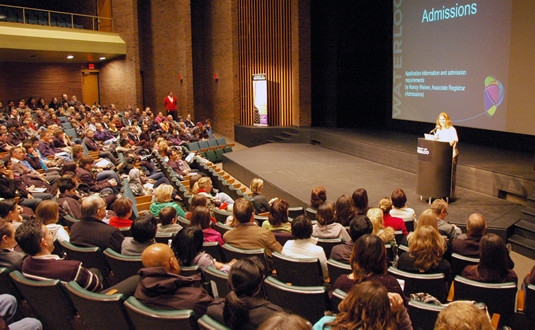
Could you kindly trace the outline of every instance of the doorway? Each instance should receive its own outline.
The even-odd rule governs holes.
[[[97,101],[100,105],[99,84],[99,73],[96,69],[95,71],[82,71],[82,98],[83,102],[92,105]]]

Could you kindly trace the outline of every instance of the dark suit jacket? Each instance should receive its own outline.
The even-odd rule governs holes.
[[[110,188],[112,187],[108,180],[98,181],[94,178],[93,174],[85,169],[80,167],[77,167],[76,172],[76,177],[78,177],[82,183],[86,184],[88,185],[90,190],[96,192],[97,192],[105,188]]]
[[[95,246],[100,247],[103,252],[108,247],[119,253],[121,252],[121,247],[124,237],[118,228],[116,228],[105,223],[98,219],[91,217],[84,217],[83,220],[72,225],[70,232],[71,232],[70,242],[75,245],[82,246]]]

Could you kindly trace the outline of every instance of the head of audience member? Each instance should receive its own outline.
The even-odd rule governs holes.
[[[180,274],[180,267],[178,262],[172,249],[166,244],[157,243],[149,246],[144,250],[141,256],[143,265],[145,268],[159,267],[163,268],[167,273]]]
[[[376,281],[365,281],[355,286],[347,295],[347,297],[338,305],[340,312],[334,321],[327,324],[334,329],[396,329],[394,313],[391,310],[391,304],[388,296],[388,292],[384,285]]]
[[[452,329],[461,330],[470,330],[474,329],[483,330],[490,330],[494,329],[485,311],[479,308],[471,302],[467,301],[455,301],[447,305],[449,306],[439,313],[434,329],[437,330],[448,330]]]
[[[406,206],[407,198],[405,193],[400,187],[392,192],[391,198],[393,206],[394,207],[400,209],[405,207]]]
[[[354,280],[359,283],[366,280],[369,275],[383,275],[387,273],[386,249],[384,244],[378,236],[374,235],[366,234],[357,239],[354,245],[350,259],[350,263]]]
[[[40,221],[45,225],[54,224],[58,221],[59,217],[59,207],[57,202],[50,200],[45,200],[37,206],[36,213],[36,219]]]
[[[96,218],[100,220],[104,219],[106,215],[106,208],[107,206],[105,202],[101,197],[96,195],[93,195],[86,198],[82,201],[81,207],[81,211],[85,218],[91,217],[92,218]]]
[[[487,227],[485,219],[483,215],[479,213],[474,213],[469,216],[469,217],[467,221],[467,234],[470,236],[481,236],[485,235],[485,234]]]
[[[159,214],[159,218],[162,225],[162,226],[166,226],[171,224],[175,224],[177,221],[177,212],[175,208],[171,207],[164,207],[166,208],[162,208]]]
[[[272,227],[280,227],[284,223],[288,223],[288,213],[289,203],[284,199],[277,199],[271,204],[269,212],[268,220]]]
[[[193,186],[192,191],[193,194],[198,194],[200,190],[201,190],[208,193],[212,190],[213,187],[211,178],[206,177],[202,177],[197,180]]]
[[[20,161],[24,159],[24,156],[25,152],[24,152],[22,147],[15,147],[10,150],[11,157],[16,159]]]
[[[132,211],[133,201],[128,198],[123,196],[115,200],[113,204],[113,209],[119,219],[129,219],[132,215]]]
[[[261,194],[264,186],[263,185],[263,180],[259,178],[255,178],[251,181],[250,185],[250,188],[253,193],[256,194]]]
[[[158,203],[167,203],[172,201],[173,188],[171,185],[167,184],[160,184],[154,191],[154,201]]]
[[[311,330],[312,326],[310,322],[299,316],[295,314],[291,314],[284,312],[279,312],[272,315],[271,317],[261,324],[258,330],[284,330],[288,329],[297,330]]]
[[[418,221],[416,230],[422,226],[426,225],[431,226],[438,231],[438,230],[437,220],[435,212],[431,209],[426,209],[428,210],[424,210],[418,219]]]
[[[311,193],[310,206],[315,209],[317,209],[321,204],[325,202],[327,198],[327,194],[326,189],[322,186],[318,186],[313,189]]]
[[[373,231],[373,225],[370,219],[365,216],[361,215],[353,218],[350,223],[349,228],[349,234],[353,242],[355,242],[362,236],[367,234],[371,234]]]
[[[140,243],[148,242],[154,240],[157,230],[157,219],[151,213],[147,213],[133,221],[130,231],[134,240]]]
[[[190,206],[190,211],[193,211],[196,207],[200,206],[204,206],[206,207],[208,203],[208,200],[206,196],[204,195],[197,194],[192,196],[192,200]]]
[[[84,155],[79,159],[78,164],[78,166],[90,172],[91,172],[94,164],[94,159],[89,155]]]
[[[373,230],[372,234],[376,235],[384,226],[383,217],[383,212],[381,209],[377,208],[370,208],[367,213],[366,215],[371,221],[373,225]]]
[[[502,283],[508,273],[507,257],[508,251],[502,238],[494,234],[488,234],[483,236],[480,243],[480,260],[477,266],[477,272],[479,276],[484,282],[493,283]]]
[[[248,304],[242,299],[245,297],[254,297],[260,292],[264,277],[264,265],[256,258],[241,259],[232,265],[228,277],[228,284],[231,291],[225,299],[225,304],[223,314],[226,325],[233,329],[237,329],[241,326],[249,322],[249,313]]]
[[[335,206],[335,222],[342,224],[344,226],[348,225],[355,214],[355,210],[352,198],[348,194],[344,194],[337,199]]]
[[[9,220],[1,219],[0,220],[0,240],[1,238],[0,247],[2,249],[13,249],[17,244],[16,240],[15,239],[15,229],[13,225]]]
[[[197,206],[193,211],[190,219],[192,227],[193,226],[197,226],[204,230],[204,229],[208,229],[210,226],[211,218],[211,214],[208,208],[204,206]]]
[[[76,159],[81,159],[84,155],[84,149],[82,145],[76,144],[78,145],[74,145],[72,149],[73,154],[73,158]]]
[[[318,224],[322,226],[326,226],[331,224],[334,223],[335,218],[334,215],[334,209],[331,203],[327,202],[325,202],[319,206],[317,211],[317,215],[316,216]]]
[[[431,205],[431,208],[434,212],[437,218],[444,220],[448,214],[448,206],[447,202],[442,199],[435,199]]]
[[[15,238],[20,248],[27,254],[31,256],[51,254],[54,249],[53,237],[46,226],[41,222],[37,220],[32,220],[21,224],[17,229],[15,234]]]
[[[391,199],[387,197],[383,197],[379,202],[378,208],[380,208],[383,212],[385,215],[389,213],[392,208],[393,205]]]
[[[90,129],[89,128],[86,132],[86,137],[87,137],[91,139],[93,138],[95,133],[94,130]]]
[[[368,196],[367,191],[363,188],[357,188],[352,195],[352,197],[356,212],[359,215],[365,215],[368,209]]]
[[[254,221],[254,206],[252,202],[244,198],[239,198],[234,202],[233,209],[233,217],[240,223],[246,223]]]
[[[60,178],[57,182],[57,186],[61,194],[76,194],[76,184],[73,179],[65,178]]]
[[[180,264],[186,266],[191,266],[193,261],[197,255],[202,249],[204,240],[204,236],[201,228],[197,226],[189,226],[179,231],[173,239],[171,246]]]
[[[19,216],[21,211],[17,203],[14,199],[7,199],[3,200],[0,200],[0,218],[9,220],[14,221],[19,221]]]
[[[435,228],[427,225],[423,225],[411,235],[409,242],[409,253],[416,259],[414,263],[414,268],[423,272],[425,272],[431,268],[438,266],[438,265],[444,254],[445,248],[443,239]]]
[[[293,220],[291,224],[291,228],[292,234],[293,235],[295,239],[308,239],[312,236],[313,230],[313,226],[311,221],[307,216],[303,214],[304,215],[300,215]]]

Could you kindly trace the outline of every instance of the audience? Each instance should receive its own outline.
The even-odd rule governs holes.
[[[1,247],[0,252],[0,267],[5,267],[11,271],[16,270],[21,270],[22,263],[26,255],[13,249],[18,245],[15,239],[15,229],[12,223],[8,220],[2,219],[0,222],[0,243]]]
[[[77,194],[77,184],[73,178],[62,178],[58,181],[57,186],[59,191],[59,195],[56,200],[58,204],[59,208],[60,223],[66,224],[65,216],[69,215],[73,218],[78,220],[82,218],[81,205],[82,198]]]
[[[312,236],[319,238],[340,238],[344,241],[349,241],[351,238],[344,227],[340,224],[334,222],[334,210],[332,204],[327,202],[322,203],[317,210],[317,223],[313,227],[313,232]]]
[[[255,208],[255,213],[258,214],[267,212],[270,210],[270,206],[269,202],[266,197],[262,195],[262,192],[264,187],[262,178],[255,178],[251,181],[250,188],[253,193],[251,197],[253,199]]]
[[[373,225],[373,230],[372,234],[377,236],[386,244],[392,244],[397,245],[395,240],[395,236],[393,228],[389,227],[385,228],[383,221],[383,211],[378,208],[370,208],[367,213],[367,216],[371,221]]]
[[[121,248],[121,254],[126,255],[141,255],[144,250],[149,246],[155,243],[155,238],[157,230],[157,220],[151,213],[147,213],[139,218],[133,221],[130,231],[131,231],[132,237],[125,237],[122,243]]]
[[[331,251],[330,258],[335,260],[341,262],[349,264],[355,242],[362,236],[366,234],[371,234],[373,230],[373,225],[370,220],[370,219],[364,216],[357,216],[351,220],[349,228],[349,234],[352,240],[334,246]]]
[[[157,233],[171,233],[175,236],[183,227],[177,223],[177,212],[175,208],[171,207],[166,207],[160,210],[159,217],[160,222],[158,225]]]
[[[45,200],[37,207],[36,214],[36,219],[40,221],[47,227],[51,234],[54,240],[63,241],[69,242],[70,237],[66,230],[61,225],[57,224],[59,217],[59,207],[57,202],[49,200]]]
[[[348,194],[344,194],[337,199],[335,206],[335,222],[339,223],[343,226],[348,226],[355,215],[355,210],[352,198]]]
[[[315,210],[318,209],[319,206],[325,202],[327,198],[326,193],[326,189],[322,186],[318,186],[313,189],[311,193],[310,205],[310,209],[311,208]]]
[[[113,204],[113,209],[116,215],[110,218],[109,223],[112,227],[120,228],[131,227],[133,221],[130,219],[132,215],[132,211],[133,201],[126,197],[122,197],[115,200]]]
[[[291,224],[288,218],[288,213],[289,203],[284,199],[276,199],[271,205],[269,210],[268,221],[264,221],[261,226],[268,229],[272,231],[287,232],[291,232]]]
[[[402,231],[404,236],[408,234],[408,232],[404,221],[402,218],[394,217],[389,213],[392,209],[392,201],[387,197],[381,199],[378,206],[383,212],[383,222],[385,227],[390,227],[394,229],[394,231]]]
[[[407,198],[405,193],[402,189],[398,188],[392,192],[391,198],[393,206],[390,212],[390,216],[401,218],[404,220],[416,220],[416,214],[414,210],[406,206]]]
[[[471,330],[475,329],[482,330],[490,330],[494,329],[487,313],[472,303],[467,301],[455,301],[451,303],[443,310],[439,313],[434,330],[448,330],[452,329],[461,330]]]
[[[173,207],[177,211],[177,215],[185,218],[186,214],[182,209],[178,203],[174,202],[172,198],[173,194],[173,190],[174,190],[172,186],[167,184],[163,184],[154,190],[154,201],[150,207],[150,211],[154,216],[158,216],[161,210],[166,207]]]
[[[458,234],[460,233],[460,229],[454,225],[448,223],[444,220],[448,214],[448,204],[442,199],[437,199],[432,202],[431,209],[434,211],[437,218],[437,226],[440,234],[445,236],[451,241],[457,238]]]
[[[353,204],[355,208],[355,211],[356,215],[366,215],[368,208],[368,196],[367,191],[363,188],[358,188],[353,192],[352,196]]]
[[[220,246],[224,246],[224,242],[219,232],[215,230],[210,227],[211,221],[211,217],[210,212],[207,207],[203,206],[197,206],[193,211],[191,217],[190,222],[191,220],[191,226],[196,226],[201,228],[203,233],[204,238],[204,242],[219,242]]]

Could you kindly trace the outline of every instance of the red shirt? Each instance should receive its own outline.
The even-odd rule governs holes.
[[[117,228],[131,227],[133,221],[129,219],[119,219],[118,216],[113,216],[115,217],[110,218],[109,225],[110,225]]]
[[[384,216],[383,220],[385,228],[386,227],[391,227],[396,231],[400,230],[403,232],[403,236],[408,234],[403,218],[393,217],[388,213],[385,213]]]

